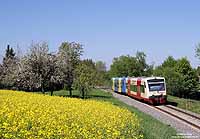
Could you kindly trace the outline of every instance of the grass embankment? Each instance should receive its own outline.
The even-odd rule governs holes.
[[[180,108],[194,112],[200,114],[200,101],[188,99],[180,98],[168,95],[168,101],[174,105]]]
[[[131,138],[139,139],[143,137],[140,131],[139,121],[136,115],[127,110],[120,107],[115,106],[108,102],[104,102],[93,100],[85,100],[73,98],[53,97],[46,95],[7,90],[0,90],[0,138],[21,138],[25,139],[30,138],[34,139],[41,138],[52,138],[58,139],[62,138],[73,139],[87,139],[95,138],[93,139],[110,138]]]
[[[94,90],[88,95],[88,99],[92,99],[94,100],[110,102],[114,105],[127,109],[133,113],[135,113],[141,121],[140,123],[141,129],[143,133],[145,139],[168,139],[172,138],[172,136],[176,135],[176,130],[171,127],[162,123],[150,116],[142,112],[137,109],[126,104],[113,97],[110,93],[98,90]],[[54,92],[54,95],[66,96],[70,96],[68,94],[68,92],[61,90],[63,91],[58,91]],[[79,95],[78,91],[74,91],[73,93],[74,97],[78,97]]]

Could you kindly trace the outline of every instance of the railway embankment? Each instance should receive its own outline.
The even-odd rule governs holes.
[[[185,138],[200,138],[200,129],[197,127],[198,125],[196,127],[188,122],[186,122],[183,120],[181,119],[185,119],[196,124],[198,120],[199,119],[193,119],[194,117],[190,119],[186,115],[182,114],[181,116],[180,112],[174,112],[175,110],[168,113],[159,109],[157,109],[157,107],[152,106],[145,103],[140,102],[134,99],[127,96],[112,92],[113,91],[109,91],[113,96],[114,97],[125,103],[130,106],[132,106],[145,113],[153,117],[161,122],[166,124],[172,127],[177,130],[178,135],[173,137],[175,138],[179,137],[179,135],[184,137]],[[173,113],[173,114],[178,116],[182,118],[180,118],[176,117],[169,113]]]

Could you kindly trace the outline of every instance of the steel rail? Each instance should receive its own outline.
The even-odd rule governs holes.
[[[172,116],[175,117],[180,120],[183,121],[188,124],[191,125],[191,126],[196,128],[200,130],[200,126],[197,125],[189,121],[184,119],[185,118],[181,118],[181,117],[176,115],[173,113],[163,109],[156,106],[154,106],[154,108],[159,110]],[[190,117],[194,118],[194,117],[187,113],[185,113],[187,112],[177,111],[183,113],[186,115],[190,116]],[[172,109],[175,110],[177,109]],[[171,107],[170,106],[170,108],[171,108]],[[196,117],[196,119],[197,119],[197,118]],[[199,119],[198,118],[198,120],[199,120]]]

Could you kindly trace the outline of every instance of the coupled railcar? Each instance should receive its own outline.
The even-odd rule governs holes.
[[[112,78],[112,82],[113,82],[112,86],[112,90],[115,92],[130,96],[131,97],[147,102],[153,104],[165,104],[167,101],[166,86],[165,82],[165,78],[163,77],[126,77],[128,78],[122,77],[124,78]]]

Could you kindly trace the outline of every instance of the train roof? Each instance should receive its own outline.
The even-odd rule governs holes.
[[[139,79],[144,79],[148,80],[153,79],[164,79],[164,77],[153,76],[151,77],[133,77],[133,80],[135,78],[136,79],[141,78]],[[131,78],[132,78],[132,77],[131,76]]]
[[[154,76],[150,77],[115,77],[111,79],[123,79],[123,78],[135,80],[134,79],[136,80],[138,79],[145,80],[158,79],[166,79],[164,77]]]

